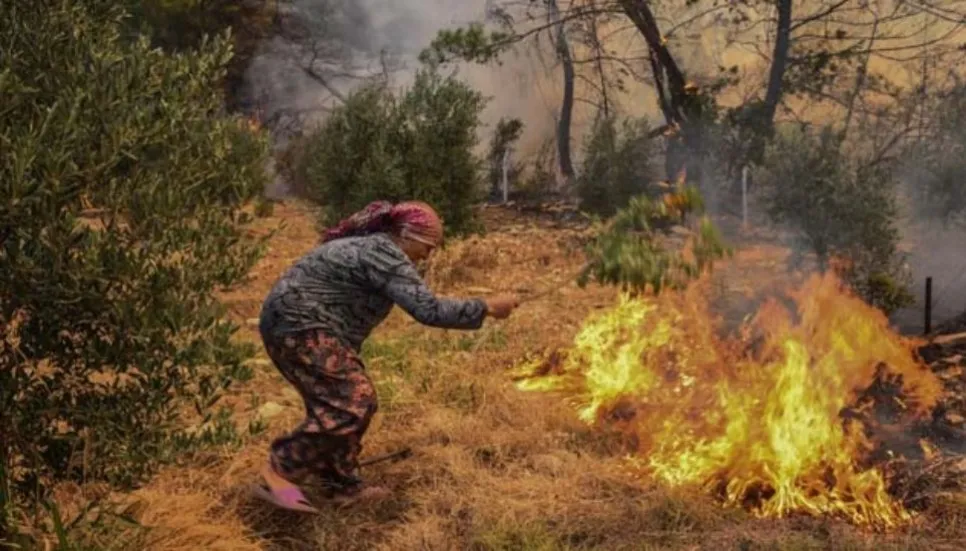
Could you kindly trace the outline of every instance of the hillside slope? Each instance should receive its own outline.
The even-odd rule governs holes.
[[[720,508],[711,497],[665,489],[630,475],[623,467],[627,445],[620,436],[584,426],[558,397],[515,390],[505,370],[527,354],[569,345],[587,314],[613,304],[615,291],[566,285],[573,277],[576,232],[497,210],[488,211],[488,235],[448,245],[435,260],[428,276],[439,293],[453,295],[511,290],[541,296],[523,305],[508,321],[490,321],[477,333],[423,328],[396,310],[364,350],[382,407],[365,441],[363,456],[373,456],[409,446],[415,451],[410,459],[366,467],[364,475],[396,492],[393,500],[372,508],[326,509],[319,518],[280,512],[250,498],[245,486],[255,481],[270,440],[296,424],[302,414],[301,403],[261,352],[255,361],[257,376],[230,396],[242,423],[261,415],[267,429],[247,439],[240,449],[227,449],[185,459],[182,465],[169,467],[145,487],[126,497],[131,515],[151,530],[139,533],[137,547],[155,550],[374,549],[396,550],[523,549],[955,549],[966,536],[966,500],[953,501],[921,518],[915,527],[879,536],[838,521],[816,519],[760,520],[741,510]],[[260,220],[260,231],[269,231],[285,221],[248,285],[223,297],[244,328],[242,338],[257,339],[255,323],[262,299],[277,276],[317,241],[311,211],[298,203],[281,203],[272,217]],[[761,274],[779,269],[782,250],[763,246],[741,251],[722,279],[746,296],[763,287]],[[744,303],[735,312],[748,311]]]

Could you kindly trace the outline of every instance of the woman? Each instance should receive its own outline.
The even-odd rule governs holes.
[[[387,497],[388,490],[364,486],[357,473],[361,440],[377,407],[375,391],[359,355],[362,344],[374,328],[386,318],[395,303],[424,325],[456,329],[480,329],[485,317],[506,318],[519,303],[514,295],[483,299],[452,300],[436,297],[421,278],[414,264],[425,259],[442,243],[443,227],[440,218],[430,206],[421,202],[389,203],[376,201],[325,233],[321,245],[298,261],[275,285],[264,302],[260,319],[260,331],[268,354],[284,377],[298,390],[305,403],[307,417],[292,433],[272,442],[270,458],[262,473],[265,483],[257,494],[284,508],[308,512],[315,511],[297,485],[311,474],[320,477],[332,499],[340,502]]]

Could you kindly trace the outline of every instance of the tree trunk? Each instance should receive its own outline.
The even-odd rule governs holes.
[[[592,45],[596,59],[595,64],[601,88],[601,109],[604,119],[609,118],[610,114],[610,101],[608,89],[608,85],[604,70],[602,58],[605,54],[605,50],[600,41],[599,33],[596,18],[592,17],[590,20],[590,26]]]
[[[778,14],[776,37],[764,104],[764,109],[761,120],[767,129],[771,129],[781,96],[783,79],[786,67],[790,45],[790,37],[792,14],[792,0],[776,0],[776,6]]]
[[[570,139],[574,101],[574,93],[575,71],[572,57],[559,11],[556,0],[548,0],[550,16],[556,24],[557,42],[557,54],[562,63],[564,78],[563,97],[557,131],[557,139],[559,166],[568,186],[572,183],[575,173],[572,160]]]
[[[670,133],[667,140],[667,153],[665,162],[666,178],[670,181],[676,180],[683,170],[688,170],[688,160],[696,161],[699,156],[701,139],[700,116],[696,104],[692,99],[683,73],[666,46],[664,39],[654,16],[645,0],[620,0],[620,5],[644,38],[650,50],[650,62],[655,82],[660,107],[665,117]],[[693,163],[692,169],[688,171],[689,175],[700,177],[698,163]]]
[[[645,0],[620,0],[620,4],[626,14],[636,26],[644,38],[650,50],[657,65],[661,67],[667,76],[667,83],[670,104],[675,111],[674,117],[679,120],[667,122],[683,122],[683,115],[680,111],[686,101],[686,82],[682,72],[666,46],[653,14]]]

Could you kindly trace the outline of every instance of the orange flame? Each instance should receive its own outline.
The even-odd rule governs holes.
[[[587,321],[556,373],[533,377],[537,364],[523,365],[523,372],[531,375],[517,383],[521,389],[564,392],[579,403],[579,416],[588,423],[616,422],[632,434],[639,446],[632,467],[669,485],[698,485],[721,494],[726,503],[749,506],[760,516],[782,517],[794,512],[843,516],[856,523],[891,527],[910,519],[912,515],[888,495],[883,471],[861,465],[861,459],[874,445],[857,421],[845,422],[839,413],[853,403],[857,392],[871,383],[882,362],[902,376],[917,412],[925,413],[940,397],[940,381],[912,355],[913,342],[892,332],[884,315],[845,291],[835,275],[813,276],[791,295],[798,308],[792,312],[776,300],[767,301],[736,339],[721,339],[716,321],[708,309],[704,281],[683,292],[636,299],[623,296],[614,308]],[[614,412],[633,412],[631,418],[614,421]]]
[[[252,133],[257,133],[262,129],[261,114],[261,110],[259,110],[249,116],[242,116],[237,118],[237,121],[240,127],[245,130]]]

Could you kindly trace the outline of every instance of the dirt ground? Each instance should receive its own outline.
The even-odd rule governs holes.
[[[365,440],[364,456],[374,456],[408,446],[415,451],[410,459],[371,466],[363,471],[368,480],[392,488],[395,497],[379,506],[324,510],[319,517],[280,512],[252,499],[246,490],[265,459],[269,442],[298,423],[303,412],[300,402],[261,352],[255,360],[256,378],[235,389],[231,398],[241,424],[260,416],[268,428],[246,440],[242,447],[202,453],[164,470],[150,484],[123,498],[129,504],[128,513],[148,530],[131,529],[137,548],[156,550],[390,550],[535,549],[959,549],[966,538],[966,499],[950,499],[921,515],[911,527],[880,535],[839,521],[809,518],[757,519],[745,511],[720,507],[711,497],[666,489],[632,476],[623,467],[627,449],[619,436],[592,429],[576,420],[573,409],[553,396],[515,390],[506,371],[526,355],[569,344],[587,314],[610,305],[617,295],[613,290],[572,286],[577,230],[549,229],[548,225],[496,210],[485,212],[490,230],[485,236],[451,243],[435,259],[428,276],[435,289],[443,295],[486,294],[509,289],[534,298],[505,321],[488,321],[478,333],[424,328],[397,310],[375,334],[364,353],[379,393],[380,410]],[[243,327],[240,338],[257,339],[256,321],[262,299],[277,276],[316,242],[313,213],[300,203],[278,203],[273,216],[258,220],[258,232],[277,230],[269,250],[244,287],[226,294],[224,300]],[[780,270],[784,252],[776,246],[764,245],[740,251],[736,260],[719,271],[722,284],[739,290],[723,310],[738,318],[765,280],[761,274]]]

